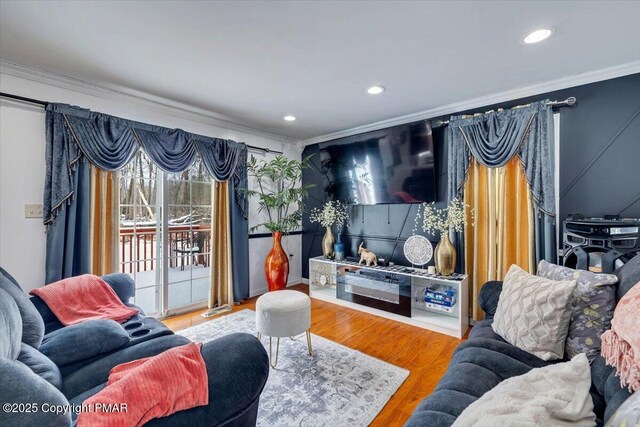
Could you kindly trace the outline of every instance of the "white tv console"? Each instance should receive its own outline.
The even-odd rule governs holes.
[[[349,261],[332,261],[321,256],[309,259],[309,292],[311,297],[423,328],[459,338],[463,337],[468,328],[468,277],[464,275],[456,275],[448,277],[428,274],[426,270],[402,266],[382,267],[368,267]],[[376,282],[375,277],[383,277],[380,287],[398,289],[397,285],[385,285],[384,277],[392,277],[405,283],[404,288],[410,282],[411,295],[410,318],[406,306],[403,315],[355,302],[339,298],[337,284],[342,276],[355,272],[362,274],[363,280],[367,281],[368,274],[375,275],[371,282]],[[457,301],[451,313],[447,313],[427,308],[423,299],[419,295],[424,288],[434,284],[448,285],[457,291]],[[355,299],[371,301],[375,306],[378,299],[387,307],[399,304],[397,299],[391,292],[387,292],[391,298],[377,297],[369,298],[358,295]],[[407,304],[406,295],[402,304]],[[368,291],[375,293],[375,289]]]

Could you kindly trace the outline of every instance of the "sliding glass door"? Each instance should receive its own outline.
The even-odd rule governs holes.
[[[211,215],[211,206],[212,186],[210,177],[199,158],[190,169],[178,174],[168,174],[167,179],[168,217],[169,239],[170,244],[168,286],[168,309],[172,310],[197,304],[207,299],[210,279]]]
[[[188,170],[178,174],[168,174],[157,168],[149,158],[142,151],[121,171],[120,186],[120,271],[130,275],[136,283],[135,303],[149,314],[164,315],[204,305],[207,298],[210,273],[209,259],[211,242],[211,179],[199,160]]]

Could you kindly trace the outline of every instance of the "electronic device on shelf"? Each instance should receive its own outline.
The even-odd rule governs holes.
[[[596,272],[611,273],[623,265],[640,252],[640,218],[622,218],[616,215],[607,215],[603,217],[588,218],[578,214],[570,214],[563,224],[563,265],[568,267]]]

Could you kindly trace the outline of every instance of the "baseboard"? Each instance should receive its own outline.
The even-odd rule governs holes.
[[[301,277],[296,277],[294,278],[290,278],[287,283],[287,287],[289,287],[295,285],[300,284],[302,279]]]
[[[308,280],[303,278],[297,277],[293,278],[290,278],[287,283],[287,287],[289,287],[300,284],[301,283],[308,283]],[[249,297],[251,298],[262,295],[263,294],[267,292],[268,292],[268,288],[264,286],[264,288],[255,289],[251,291]]]
[[[268,291],[269,290],[265,287],[266,288],[255,289],[250,292],[249,297],[251,298],[262,295]]]

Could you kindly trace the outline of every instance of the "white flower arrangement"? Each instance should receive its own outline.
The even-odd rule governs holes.
[[[340,226],[346,224],[349,218],[348,207],[346,204],[340,201],[327,201],[321,210],[316,208],[313,209],[310,214],[310,222],[319,223],[324,227],[331,227],[335,225]]]
[[[447,233],[451,231],[457,232],[461,232],[467,224],[467,220],[466,209],[469,207],[461,200],[457,198],[452,200],[447,208],[443,209],[436,208],[434,203],[423,203],[418,207],[418,211],[416,215],[414,226],[414,235],[416,231],[421,217],[422,219],[422,230],[431,235]],[[474,211],[470,208],[472,222],[474,217]]]

